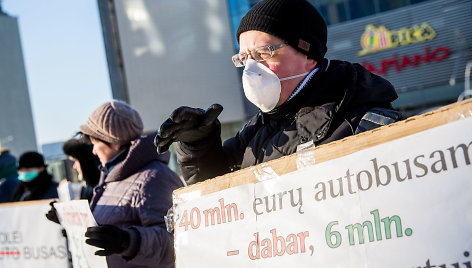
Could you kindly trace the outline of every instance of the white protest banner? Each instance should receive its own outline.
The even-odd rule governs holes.
[[[338,158],[283,175],[275,179],[228,189],[198,198],[183,200],[176,206],[175,242],[177,268],[196,267],[409,267],[471,268],[472,262],[472,173],[472,118],[466,118],[372,147]]]
[[[61,224],[66,230],[69,242],[69,249],[72,255],[73,267],[76,268],[94,268],[107,267],[106,258],[101,256],[93,255],[99,249],[85,243],[85,234],[87,227],[94,226],[98,226],[90,210],[89,205],[87,200],[74,200],[72,201],[54,203]]]
[[[177,258],[177,267],[216,267],[235,268],[244,267],[248,268],[257,267],[255,263],[251,263],[247,258],[234,258],[230,259],[220,258],[223,256],[227,257],[244,255],[246,250],[244,250],[249,238],[244,235],[250,235],[256,228],[256,221],[255,214],[251,212],[251,201],[254,195],[254,189],[253,185],[244,185],[233,188],[201,198],[179,204],[175,212],[178,216],[175,233],[176,253],[178,257],[182,253],[182,258]],[[188,258],[184,256],[188,253]]]
[[[38,268],[62,268],[69,267],[66,244],[66,240],[62,234],[62,227],[58,224],[51,222],[44,216],[50,209],[49,203],[51,200],[43,201],[30,201],[0,204],[0,268],[5,268],[18,267],[27,268],[31,267]]]

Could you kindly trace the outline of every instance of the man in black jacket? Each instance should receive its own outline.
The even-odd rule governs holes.
[[[288,155],[296,152],[298,145],[311,141],[316,145],[327,143],[367,130],[394,122],[399,119],[399,114],[392,109],[391,102],[397,98],[394,88],[388,81],[369,72],[358,64],[341,61],[325,59],[327,36],[327,28],[323,19],[315,8],[304,0],[264,0],[255,5],[241,20],[237,33],[240,50],[232,59],[236,67],[244,67],[243,78],[243,86],[246,97],[259,108],[260,112],[251,119],[234,137],[226,140],[222,146],[220,135],[221,128],[217,117],[222,110],[221,105],[215,104],[205,111],[201,109],[186,107],[177,108],[161,126],[155,142],[159,152],[165,152],[174,141],[178,141],[176,149],[178,160],[185,178],[189,184]]]

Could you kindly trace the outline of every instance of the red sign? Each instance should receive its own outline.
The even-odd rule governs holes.
[[[431,51],[427,45],[424,49],[424,55],[422,55],[415,53],[411,56],[405,55],[399,57],[397,53],[393,53],[391,58],[381,60],[378,68],[372,63],[364,60],[361,64],[368,70],[373,73],[383,75],[385,76],[389,70],[393,67],[397,73],[409,66],[416,67],[422,63],[427,64],[434,62],[439,62],[444,60],[449,57],[450,51],[447,47],[441,46],[436,48]]]

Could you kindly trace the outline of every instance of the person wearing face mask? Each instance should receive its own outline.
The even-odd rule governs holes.
[[[386,80],[368,71],[360,65],[344,61],[326,59],[327,27],[322,17],[312,5],[304,0],[263,0],[250,9],[242,19],[236,34],[240,47],[240,52],[231,58],[235,66],[244,68],[242,79],[243,88],[247,99],[260,109],[259,113],[252,117],[234,137],[226,140],[222,145],[220,135],[221,127],[217,118],[224,107],[216,103],[206,110],[187,107],[178,107],[160,127],[155,143],[158,152],[165,152],[173,142],[177,142],[176,153],[184,177],[189,184],[201,181],[230,172],[295,153],[298,145],[310,142],[317,146],[400,120],[400,113],[392,109],[391,102],[398,98],[394,87]]]
[[[47,171],[43,156],[36,152],[25,152],[20,156],[18,164],[18,179],[20,182],[15,191],[10,201],[12,202],[25,201],[48,199],[57,198],[58,196],[57,189],[58,183],[54,181],[51,175]]]

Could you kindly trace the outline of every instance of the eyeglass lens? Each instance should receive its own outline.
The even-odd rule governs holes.
[[[269,46],[265,46],[254,48],[250,53],[253,59],[257,61],[264,61],[270,59],[273,55],[273,51],[274,51],[287,45],[285,44],[279,44],[281,45]],[[248,55],[247,53],[240,53],[233,56],[232,60],[235,66],[238,67],[244,66],[247,59]]]

